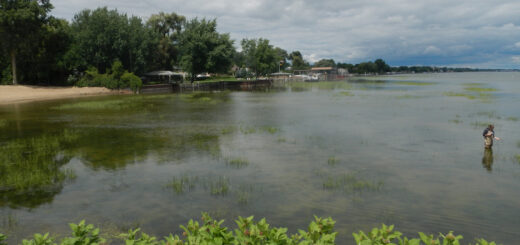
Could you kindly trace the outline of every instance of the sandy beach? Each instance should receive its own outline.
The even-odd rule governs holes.
[[[36,86],[14,85],[0,85],[0,105],[36,101],[47,100],[85,96],[126,93],[126,91],[111,90],[103,87],[48,87]]]

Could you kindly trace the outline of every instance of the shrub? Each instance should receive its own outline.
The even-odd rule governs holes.
[[[321,218],[315,217],[315,221],[311,222],[306,231],[299,229],[297,234],[287,235],[287,228],[271,228],[264,218],[255,223],[253,216],[245,218],[240,217],[235,222],[239,228],[232,231],[226,227],[222,227],[223,220],[218,221],[213,219],[207,214],[203,213],[201,222],[190,220],[186,226],[180,225],[183,231],[182,236],[172,234],[159,241],[154,237],[140,231],[140,229],[131,230],[118,236],[125,244],[148,245],[212,244],[264,244],[309,245],[313,244],[330,245],[334,244],[337,232],[333,232],[335,221],[330,218]],[[394,230],[394,226],[387,226],[383,224],[381,228],[375,228],[369,233],[360,232],[353,235],[357,245],[383,245],[387,244],[402,245],[460,245],[461,235],[456,236],[450,231],[447,235],[440,234],[436,236],[419,233],[419,238],[412,238],[402,237],[402,233]],[[99,229],[95,229],[93,225],[86,225],[82,220],[78,225],[70,224],[72,231],[72,237],[67,237],[62,240],[61,245],[90,245],[105,244],[105,240],[99,236]],[[55,244],[52,238],[47,235],[35,234],[32,240],[23,240],[22,245],[40,245]],[[496,242],[488,242],[483,239],[476,239],[476,245],[496,245]],[[0,233],[0,245],[4,245],[5,236]]]
[[[140,78],[133,74],[133,73],[126,72],[121,76],[120,83],[120,87],[123,88],[128,88],[128,87],[135,93],[136,93],[140,90],[142,86],[142,82]]]

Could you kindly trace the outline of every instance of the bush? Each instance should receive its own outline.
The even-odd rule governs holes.
[[[120,87],[124,88],[128,88],[128,87],[135,93],[139,92],[142,86],[142,80],[138,77],[132,73],[125,71],[125,73],[121,76],[120,83]]]
[[[181,236],[172,234],[159,241],[154,237],[140,231],[140,229],[131,230],[118,236],[125,244],[152,245],[201,244],[264,244],[309,245],[313,244],[330,245],[334,244],[337,232],[333,232],[335,222],[330,218],[321,218],[315,217],[315,221],[311,222],[306,231],[300,230],[295,234],[289,236],[286,228],[271,228],[264,218],[257,222],[252,217],[244,218],[240,217],[235,221],[238,227],[234,232],[222,226],[223,220],[218,221],[213,219],[207,214],[203,213],[201,222],[190,220],[186,226],[180,226],[184,231]],[[370,232],[366,234],[362,231],[353,234],[357,245],[383,245],[387,244],[404,245],[459,245],[462,236],[456,236],[450,231],[447,235],[440,234],[436,236],[419,233],[419,238],[410,239],[403,237],[401,232],[393,231],[393,226],[382,225],[382,228],[375,228]],[[89,245],[106,244],[106,240],[100,237],[99,229],[95,229],[93,225],[85,225],[85,221],[81,221],[78,225],[70,224],[72,231],[72,237],[67,237],[62,240],[61,245]],[[47,234],[35,234],[32,240],[23,240],[22,245],[40,245],[55,244],[53,239]],[[488,242],[483,239],[476,239],[476,245],[496,245],[496,242]],[[0,245],[4,245],[5,236],[0,233]]]

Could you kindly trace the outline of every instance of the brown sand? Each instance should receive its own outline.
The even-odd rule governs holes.
[[[74,98],[74,97],[98,95],[111,94],[128,93],[128,91],[111,90],[106,88],[100,87],[49,87],[33,86],[11,85],[0,85],[0,104],[6,104],[46,100],[66,98]]]

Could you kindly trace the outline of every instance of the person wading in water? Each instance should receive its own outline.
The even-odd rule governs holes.
[[[483,131],[483,135],[485,143],[485,148],[487,149],[491,149],[493,144],[493,139],[500,140],[500,138],[499,137],[495,137],[494,132],[494,127],[493,125],[489,125],[488,128],[487,128]]]

